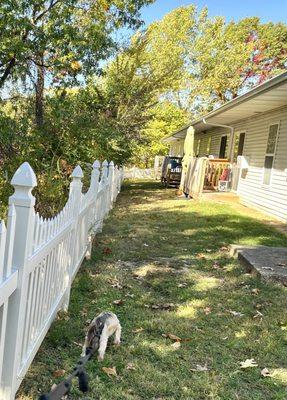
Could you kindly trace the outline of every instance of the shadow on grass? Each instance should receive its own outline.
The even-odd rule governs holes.
[[[84,264],[73,285],[69,314],[63,316],[54,323],[37,356],[20,390],[23,399],[36,398],[37,388],[47,388],[54,381],[53,372],[58,369],[71,370],[80,352],[78,343],[83,341],[84,332],[89,320],[102,310],[109,309],[117,313],[123,326],[123,345],[118,349],[110,345],[103,365],[93,361],[88,366],[91,381],[91,390],[88,399],[130,399],[247,400],[271,399],[282,400],[286,398],[287,369],[286,330],[286,289],[277,285],[267,284],[244,272],[222,247],[234,243],[260,244],[279,246],[286,246],[287,238],[257,220],[239,214],[225,205],[181,201],[174,198],[174,190],[161,189],[159,183],[141,182],[132,182],[125,186],[116,207],[106,222],[103,233],[96,240],[92,260]],[[259,367],[240,370],[240,362],[253,357]],[[119,378],[110,378],[101,370],[101,366],[116,367]],[[171,340],[161,335],[171,333],[183,339],[179,348],[175,348]],[[274,373],[273,377],[263,378],[259,372],[267,366]],[[71,394],[70,399],[84,398],[75,388]],[[123,306],[117,306],[112,302],[123,298]],[[119,284],[119,288],[113,286],[114,281]]]

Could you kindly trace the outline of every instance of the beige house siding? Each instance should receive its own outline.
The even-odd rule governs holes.
[[[183,156],[184,148],[184,139],[180,139],[176,141],[170,143],[170,155],[173,156]]]
[[[245,131],[245,138],[243,154],[248,160],[249,167],[245,176],[242,172],[239,182],[237,192],[241,199],[242,203],[258,208],[287,222],[287,107],[286,107],[243,120],[233,125],[235,129],[235,135]],[[230,137],[230,131],[226,128],[215,128],[203,133],[197,133],[195,136],[195,146],[197,140],[201,139],[199,156],[205,156],[206,152],[208,139],[211,135],[211,144],[209,154],[219,157],[220,140],[222,135],[228,135],[227,148],[227,155],[229,155]],[[265,155],[269,131],[269,125],[279,123],[279,130],[270,186],[263,185],[263,179]]]
[[[217,158],[219,155],[221,137],[225,135],[227,136],[227,155],[229,154],[230,136],[230,130],[225,128],[214,128],[205,133],[196,133],[195,136],[195,149],[196,147],[197,140],[200,140],[200,150],[198,155],[201,156],[205,156],[207,153],[208,141],[211,136],[211,138],[210,149],[209,154],[214,156]]]
[[[243,203],[260,208],[264,211],[286,221],[287,221],[287,175],[286,171],[287,167],[287,107],[267,113],[248,120],[243,121],[235,125],[235,132],[246,132],[243,155],[247,157],[249,166],[246,176],[240,178],[237,191]],[[264,163],[269,130],[269,125],[279,123],[279,127],[277,144],[270,185],[263,185]]]

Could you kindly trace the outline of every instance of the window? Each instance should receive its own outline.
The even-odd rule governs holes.
[[[219,155],[219,158],[224,159],[226,158],[227,139],[227,135],[223,136],[222,135],[221,139]]]
[[[245,132],[243,132],[239,134],[236,134],[235,138],[234,151],[234,157],[233,157],[236,162],[237,157],[243,155],[243,151],[245,138]]]
[[[194,150],[194,153],[196,157],[199,155],[200,149],[201,140],[199,138],[196,142]]]
[[[272,170],[274,162],[276,147],[278,132],[279,125],[277,124],[270,125],[269,132],[267,143],[264,163],[264,167],[263,184],[266,185],[270,185],[271,180]]]
[[[209,136],[207,140],[206,153],[206,155],[209,155],[210,154],[211,142],[211,136]]]

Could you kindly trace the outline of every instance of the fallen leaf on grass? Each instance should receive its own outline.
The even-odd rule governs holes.
[[[214,262],[212,267],[214,268],[212,269],[217,269],[221,268],[220,264],[218,262]]]
[[[67,312],[63,311],[60,311],[57,315],[57,320],[62,320],[69,321],[70,319],[70,318]]]
[[[113,304],[118,305],[118,306],[123,305],[124,301],[121,299],[117,299],[119,300],[115,300],[114,299]]]
[[[187,285],[187,283],[181,283],[176,286],[179,288],[185,288]]]
[[[253,317],[254,319],[258,318],[262,318],[263,316],[263,314],[257,310],[255,315]]]
[[[136,369],[133,363],[128,363],[126,367],[127,370],[136,370]]]
[[[64,369],[61,369],[57,370],[53,372],[53,376],[59,378],[57,377],[61,377],[65,375],[66,371]]]
[[[176,306],[175,305],[174,303],[165,303],[161,305],[160,306],[161,309],[166,310],[172,309]]]
[[[134,298],[134,294],[127,293],[126,292],[125,297]]]
[[[220,249],[220,251],[229,251],[229,247],[225,246],[222,246]]]
[[[264,377],[270,377],[271,375],[270,371],[266,368],[265,368],[261,370],[261,375]]]
[[[123,289],[123,286],[118,283],[113,283],[115,284],[111,284],[111,287],[121,290]]]
[[[259,366],[258,365],[254,359],[246,359],[245,361],[241,362],[240,363],[240,368],[243,369],[255,367]]]
[[[211,313],[211,308],[209,307],[205,307],[207,308],[203,308],[205,309],[203,310],[206,316],[207,315]]]
[[[145,329],[141,327],[133,330],[132,329],[132,333],[139,333],[144,331]]]
[[[82,344],[75,341],[72,341],[73,344],[77,346],[82,348],[84,346]]]
[[[154,304],[150,305],[146,304],[143,305],[147,308],[163,310],[170,310],[174,308],[175,306],[175,304],[173,303],[166,303],[162,304]]]
[[[229,313],[234,316],[239,317],[241,317],[245,315],[243,313],[231,310],[229,310]]]
[[[174,348],[172,349],[178,350],[180,348],[181,344],[179,341],[174,342],[171,346],[172,347]]]
[[[251,293],[257,295],[259,294],[260,290],[261,289],[255,288],[251,290]]]
[[[196,256],[196,258],[204,260],[206,260],[206,256],[202,253],[198,253]]]
[[[107,247],[106,246],[103,250],[103,253],[107,255],[112,253],[112,252],[111,248]]]
[[[171,333],[166,333],[168,334],[162,334],[163,337],[168,338],[175,341],[179,342],[183,340],[179,337]]]
[[[117,377],[118,376],[117,374],[116,367],[108,368],[110,367],[102,367],[103,372],[104,372],[109,376],[113,376]]]
[[[84,309],[80,311],[80,315],[84,317],[87,316],[88,312],[86,308],[82,308]]]
[[[196,372],[205,372],[209,370],[209,369],[206,364],[202,366],[203,365],[198,364],[197,363],[196,368],[189,369],[191,370],[189,371]]]

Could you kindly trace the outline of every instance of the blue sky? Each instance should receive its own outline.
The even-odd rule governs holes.
[[[161,19],[164,15],[173,9],[182,6],[190,4],[196,4],[200,8],[207,6],[209,11],[209,16],[225,16],[227,20],[236,20],[241,19],[247,16],[258,16],[265,22],[270,21],[277,22],[279,21],[287,23],[287,0],[203,0],[188,1],[180,0],[156,0],[154,4],[144,8],[142,12],[142,16],[146,24],[149,24],[155,20]]]

